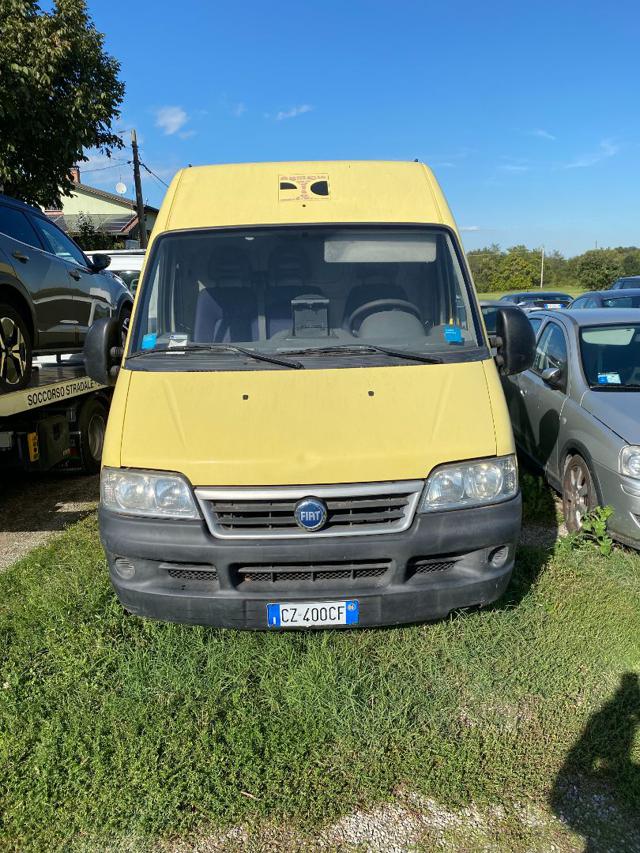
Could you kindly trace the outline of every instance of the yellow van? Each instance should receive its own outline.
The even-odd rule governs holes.
[[[158,216],[137,294],[125,352],[118,348],[117,328],[107,319],[93,325],[85,350],[89,374],[99,382],[116,384],[104,448],[99,519],[113,584],[123,607],[135,614],[180,622],[262,629],[382,625],[441,618],[453,609],[492,602],[509,584],[521,520],[521,503],[512,431],[496,364],[505,375],[526,368],[532,359],[533,335],[523,312],[507,305],[498,309],[496,340],[488,341],[453,217],[430,169],[417,162],[299,162],[210,166],[184,169],[175,176]]]

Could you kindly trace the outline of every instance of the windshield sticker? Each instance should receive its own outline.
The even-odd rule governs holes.
[[[621,384],[619,373],[615,372],[608,372],[606,373],[598,373],[598,384],[606,385],[613,384],[617,385]]]
[[[170,334],[168,342],[168,349],[179,348],[183,348],[188,342],[188,334]]]
[[[150,350],[155,348],[157,340],[157,333],[148,333],[143,336],[141,348],[143,350]]]
[[[444,338],[447,343],[452,344],[462,344],[463,340],[462,331],[460,327],[452,325],[444,327]]]

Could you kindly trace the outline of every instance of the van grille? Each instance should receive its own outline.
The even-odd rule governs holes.
[[[331,487],[326,486],[264,489],[197,489],[196,494],[213,535],[223,538],[279,538],[335,536],[394,532],[404,530],[410,525],[423,484],[423,481],[403,481],[398,483],[350,485]],[[318,532],[310,532],[299,527],[296,522],[294,513],[298,501],[306,497],[316,497],[325,502],[327,509],[327,522]]]
[[[285,586],[302,582],[313,583],[339,580],[349,583],[367,581],[379,582],[391,569],[391,560],[339,561],[322,563],[306,562],[298,562],[294,564],[278,564],[264,563],[240,565],[235,568],[236,584],[245,586],[259,584],[268,584],[269,588]]]

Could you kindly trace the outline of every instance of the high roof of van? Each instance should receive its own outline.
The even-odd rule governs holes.
[[[455,228],[455,223],[437,181],[428,167],[418,162],[376,161],[308,161],[300,162],[256,163],[189,167],[178,172],[170,185],[155,225],[154,236],[164,231],[210,227],[321,223],[418,223],[441,224]]]

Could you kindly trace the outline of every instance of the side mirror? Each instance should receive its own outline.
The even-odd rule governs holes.
[[[93,323],[89,329],[85,338],[84,348],[85,368],[90,378],[101,385],[111,386],[115,385],[123,353],[121,342],[121,332],[119,323],[114,318],[103,318]]]
[[[516,374],[528,369],[533,363],[535,355],[535,335],[532,327],[524,312],[516,306],[504,305],[497,310],[495,344],[497,352],[495,358],[500,374],[506,376]]]
[[[109,255],[101,253],[96,253],[92,255],[92,260],[91,269],[95,272],[99,272],[107,268],[111,264],[111,259]]]
[[[540,375],[542,380],[548,385],[553,388],[561,388],[563,383],[563,373],[561,367],[547,367]]]

